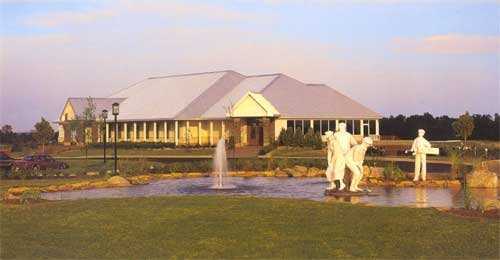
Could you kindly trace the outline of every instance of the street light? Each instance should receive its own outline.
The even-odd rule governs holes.
[[[112,113],[114,117],[114,159],[114,175],[117,175],[117,138],[118,128],[117,121],[117,117],[119,113],[119,104],[117,103],[113,103],[112,106]]]
[[[107,137],[106,124],[106,120],[108,116],[108,112],[105,108],[104,110],[102,110],[101,116],[104,122],[104,136],[103,140],[104,144],[103,148],[104,150],[104,163],[106,163],[106,149]]]

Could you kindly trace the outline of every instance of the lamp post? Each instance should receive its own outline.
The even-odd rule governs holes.
[[[117,121],[117,117],[119,113],[119,104],[117,103],[113,103],[112,106],[112,113],[114,117],[114,169],[113,174],[116,175],[117,175],[117,138],[118,128]]]
[[[104,152],[103,159],[105,164],[106,162],[106,153],[107,137],[106,124],[106,120],[108,116],[108,112],[105,108],[104,110],[102,110],[101,116],[103,120],[104,124],[104,136],[103,140],[104,144],[103,148]]]

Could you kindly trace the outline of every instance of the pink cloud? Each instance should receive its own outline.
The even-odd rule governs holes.
[[[422,38],[396,38],[392,40],[392,44],[395,50],[402,52],[428,53],[435,54],[467,54],[490,53],[498,53],[500,50],[500,36],[488,36],[470,35],[448,34],[446,35],[438,35]]]

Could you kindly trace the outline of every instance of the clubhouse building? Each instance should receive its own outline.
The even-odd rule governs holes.
[[[296,131],[315,131],[323,134],[329,130],[335,131],[339,122],[346,122],[349,131],[357,138],[369,136],[379,140],[379,114],[324,84],[307,84],[283,74],[273,74],[246,76],[234,71],[229,70],[148,78],[105,98],[91,98],[95,109],[95,113],[98,117],[104,109],[111,111],[112,103],[119,103],[120,111],[118,118],[118,132],[114,131],[111,114],[103,131],[96,126],[87,128],[87,142],[102,142],[104,137],[111,141],[116,134],[118,141],[137,142],[166,142],[178,145],[199,145],[204,146],[216,144],[219,139],[233,137],[236,146],[262,146],[277,138],[282,129],[292,128]],[[89,103],[89,98],[68,98],[58,121],[60,143],[71,143],[75,139],[69,128],[69,122],[85,111]]]

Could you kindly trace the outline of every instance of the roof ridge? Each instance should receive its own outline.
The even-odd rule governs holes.
[[[163,76],[158,76],[145,78],[148,79],[157,79],[175,77],[190,76],[207,74],[220,73],[226,72],[224,73],[231,72],[236,73],[243,76],[245,76],[233,70],[218,70],[216,71],[199,72],[195,73],[175,74]]]
[[[271,73],[267,74],[260,74],[252,75],[244,76],[247,78],[258,77],[273,76],[280,76],[284,74],[282,73]]]

